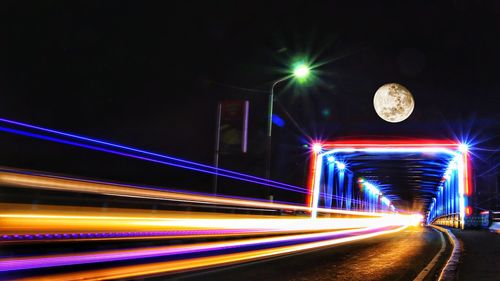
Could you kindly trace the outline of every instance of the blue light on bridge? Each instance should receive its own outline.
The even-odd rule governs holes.
[[[458,149],[459,153],[454,156],[448,164],[444,173],[443,178],[437,189],[436,195],[429,207],[429,212],[427,216],[427,223],[436,223],[454,227],[463,227],[464,225],[465,209],[466,201],[464,197],[464,181],[463,172],[465,168],[463,160],[468,150],[468,145],[461,144]]]
[[[339,170],[344,170],[346,168],[346,164],[342,162],[336,162],[337,166]]]

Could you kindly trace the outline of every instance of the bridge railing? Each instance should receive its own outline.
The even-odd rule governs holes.
[[[434,219],[431,223],[431,224],[456,228],[463,228],[462,221],[460,217],[460,213],[450,213],[452,214],[448,214],[440,216]]]

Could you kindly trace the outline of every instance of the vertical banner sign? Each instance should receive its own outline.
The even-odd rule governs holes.
[[[231,100],[229,101],[224,101],[220,103],[221,116],[220,117],[220,147],[219,151],[224,154],[247,153],[247,147],[248,125],[249,102],[245,100]]]

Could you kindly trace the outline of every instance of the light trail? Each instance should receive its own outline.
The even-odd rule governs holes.
[[[1,131],[54,142],[98,151],[160,164],[167,165],[183,169],[215,175],[228,178],[252,183],[304,194],[308,194],[308,189],[306,188],[280,182],[234,171],[215,167],[179,158],[148,151],[132,147],[91,138],[69,133],[33,125],[6,119],[0,117],[0,123],[4,123],[16,127],[23,128],[18,129],[0,126]],[[343,199],[338,196],[334,195],[321,194],[323,196]],[[34,132],[26,131],[27,129]]]
[[[249,234],[280,235],[271,237],[238,239],[171,246],[160,246],[78,253],[20,257],[0,259],[0,272],[8,272],[67,266],[72,266],[110,262],[129,261],[147,262],[149,258],[170,258],[172,263],[182,263],[186,259],[194,259],[191,269],[201,266],[224,264],[273,256],[367,238],[401,229],[412,223],[412,216],[392,214],[380,217],[350,218],[321,218],[317,219],[290,217],[222,214],[190,212],[160,211],[156,214],[147,214],[146,210],[107,209],[105,213],[97,210],[102,208],[49,206],[39,205],[36,213],[26,207],[30,205],[12,204],[1,204],[0,220],[3,232],[11,233],[16,231],[27,233],[35,232],[94,231],[100,230],[113,231],[121,230],[129,232],[134,230],[149,231],[184,231],[196,238],[202,238],[210,235],[202,231],[211,231],[225,236],[232,231]],[[86,237],[91,241],[102,237],[95,237]],[[299,234],[289,234],[294,231],[304,232]],[[169,273],[175,267],[163,270]]]
[[[76,272],[24,278],[18,280],[49,280],[53,281],[62,280],[103,280],[116,279],[158,274],[166,274],[218,266],[228,265],[290,254],[314,249],[318,249],[343,243],[364,239],[396,232],[403,230],[407,227],[405,226],[382,229],[373,229],[362,232],[358,231],[358,235],[350,235],[347,233],[341,234],[318,241],[306,241],[293,245],[280,246],[264,249],[250,250],[242,252],[230,253],[226,253],[212,256],[196,257],[178,260],[121,266],[117,266],[109,268]],[[256,243],[258,239],[251,239]]]
[[[306,189],[302,187],[292,185],[238,172],[199,163],[179,158],[152,152],[132,147],[64,132],[2,118],[0,118],[0,122],[12,126],[21,128],[23,129],[16,129],[0,126],[0,131],[26,136],[30,137],[94,150],[137,159],[176,167],[220,176],[253,183],[291,191],[305,193]],[[25,131],[27,129],[34,132]]]
[[[183,164],[183,161],[177,162],[171,162],[160,159],[151,158],[151,156],[137,155],[130,152],[123,152],[116,150],[97,146],[93,144],[87,144],[69,140],[62,139],[55,137],[51,137],[3,127],[0,126],[0,131],[2,131],[16,134],[50,141],[63,144],[79,147],[112,154],[160,164],[167,165],[179,168],[215,175],[257,184],[290,191],[302,193],[306,193],[305,189],[301,187],[297,187],[286,184],[235,172],[231,171],[228,173],[224,170],[219,171],[219,169],[209,166],[195,163],[199,165],[190,166]],[[202,166],[204,166],[210,167],[208,168]]]
[[[87,181],[79,179],[62,178],[43,175],[26,174],[10,171],[0,171],[0,185],[23,188],[30,188],[69,192],[74,192],[136,198],[196,203],[201,204],[213,204],[231,206],[271,209],[274,210],[287,210],[311,212],[312,208],[307,206],[301,205],[278,203],[273,203],[254,200],[195,194],[178,191],[166,191],[155,189],[149,189],[128,185],[123,185],[92,181]],[[334,214],[374,217],[382,217],[392,215],[388,213],[377,213],[332,209],[322,208],[318,208],[317,213]]]

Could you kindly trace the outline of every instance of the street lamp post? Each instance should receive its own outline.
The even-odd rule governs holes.
[[[274,88],[280,83],[289,79],[294,78],[301,80],[305,79],[310,73],[310,67],[304,64],[298,64],[293,70],[293,74],[284,77],[273,82],[271,86],[269,95],[268,100],[268,112],[266,144],[266,179],[270,180],[271,164],[272,139],[272,119],[273,115],[274,95]],[[267,187],[267,194],[270,200],[272,200],[269,187]]]

